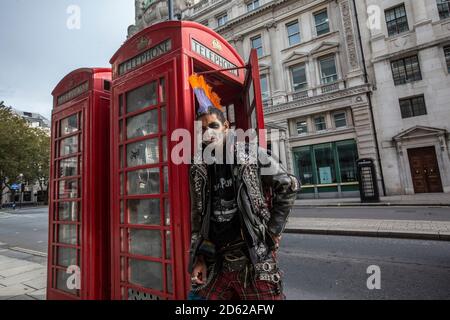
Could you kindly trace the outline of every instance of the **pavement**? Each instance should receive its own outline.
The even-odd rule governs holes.
[[[317,199],[303,199],[295,201],[295,206],[300,207],[325,207],[348,206],[445,206],[450,207],[450,193],[429,193],[425,194],[401,195],[380,197],[380,202],[370,203],[362,203],[360,198],[342,198],[338,199],[334,198],[330,199],[323,198]]]
[[[0,300],[45,300],[46,296],[46,278],[47,269],[44,257],[39,257],[31,253],[13,250],[5,248],[6,244],[0,242]]]
[[[368,219],[328,218],[306,217],[291,217],[284,232],[291,233],[362,236],[438,240],[450,241],[450,221],[422,220]],[[360,198],[322,199],[314,199],[296,200],[294,209],[309,208],[334,207],[360,207],[362,211],[366,207],[394,206],[415,207],[449,207],[448,216],[450,216],[450,194],[446,193],[435,193],[431,194],[421,194],[381,197],[379,203],[361,203]]]

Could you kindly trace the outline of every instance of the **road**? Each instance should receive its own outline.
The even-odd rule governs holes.
[[[288,299],[450,299],[450,242],[440,241],[397,239],[362,237],[286,234],[283,237],[280,255],[281,266],[285,273],[285,292]],[[15,214],[0,214],[0,241],[7,246],[14,246],[43,252],[47,252],[47,234],[48,214],[46,208],[17,211]],[[381,290],[368,290],[366,283],[369,276],[366,272],[370,265],[378,265],[381,273]],[[348,214],[355,215],[357,209],[353,210],[333,208],[315,210],[318,215]],[[408,213],[396,208],[381,208],[392,210],[385,214],[414,215],[421,216],[430,209],[418,209]],[[432,214],[444,218],[445,212],[432,210]],[[363,210],[364,215],[373,215],[377,211],[373,210]],[[301,214],[314,212],[311,208]],[[359,212],[359,218],[363,213]],[[382,210],[378,214],[383,215]]]
[[[37,208],[29,208],[17,210],[13,213],[10,210],[6,213],[0,213],[0,241],[10,247],[18,247],[32,250],[47,253],[48,235],[48,207],[39,207]]]
[[[450,299],[450,242],[442,241],[416,240],[361,237],[288,234],[283,236],[283,240],[280,256],[281,266],[285,273],[285,283],[287,299]],[[370,275],[365,272],[370,265],[376,265],[380,267],[381,290],[368,290],[367,285],[367,280]]]
[[[301,207],[295,206],[292,212],[292,216],[307,218],[332,218],[365,219],[382,219],[405,220],[425,220],[446,221],[450,221],[450,207],[390,207],[386,206],[382,207],[320,207],[316,208],[306,207]]]

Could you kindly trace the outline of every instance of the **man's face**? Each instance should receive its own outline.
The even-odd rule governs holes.
[[[207,145],[214,144],[222,143],[225,139],[225,135],[229,127],[228,122],[222,123],[216,114],[208,114],[201,117],[200,120],[202,121],[203,143]]]

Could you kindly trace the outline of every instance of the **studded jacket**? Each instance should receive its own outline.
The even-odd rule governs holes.
[[[233,177],[236,184],[238,209],[241,211],[245,238],[251,262],[255,264],[265,261],[270,253],[275,247],[274,237],[280,235],[284,230],[297,193],[300,189],[300,184],[296,177],[287,173],[285,169],[273,158],[268,156],[264,150],[258,149],[258,161],[249,161],[248,157],[240,157],[240,162],[232,166]],[[211,187],[206,163],[191,165],[189,174],[190,182],[191,206],[191,242],[189,268],[188,273],[192,273],[198,254],[198,249],[204,240],[208,240],[211,211]],[[266,200],[266,195],[270,192],[270,205]],[[263,176],[261,168],[267,168]]]

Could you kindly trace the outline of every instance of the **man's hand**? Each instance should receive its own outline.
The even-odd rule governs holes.
[[[207,278],[207,267],[205,262],[204,261],[203,257],[199,257],[193,269],[193,271],[191,275],[191,280],[192,284],[195,284],[200,285],[204,284]]]

